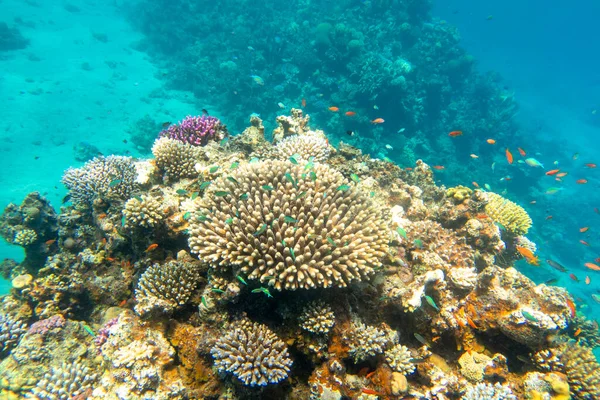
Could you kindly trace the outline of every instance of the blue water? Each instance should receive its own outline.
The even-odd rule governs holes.
[[[19,203],[28,192],[37,190],[45,194],[58,210],[66,192],[60,183],[62,172],[71,165],[82,165],[73,147],[83,147],[106,154],[145,155],[148,149],[134,146],[130,133],[147,114],[155,123],[177,120],[204,107],[225,120],[235,133],[245,125],[249,113],[261,113],[269,129],[276,114],[282,113],[277,103],[298,107],[303,97],[315,124],[340,141],[349,128],[359,132],[355,144],[376,155],[385,156],[409,164],[406,156],[385,149],[381,143],[390,143],[396,150],[425,134],[412,127],[403,138],[396,132],[408,123],[390,106],[400,95],[384,88],[367,89],[351,98],[349,84],[375,85],[377,68],[403,53],[400,46],[394,46],[394,35],[385,35],[372,42],[365,40],[362,51],[373,51],[372,78],[362,81],[344,67],[353,59],[347,47],[321,50],[320,58],[298,63],[298,55],[284,45],[289,42],[302,52],[315,38],[309,34],[316,26],[315,16],[299,9],[297,33],[276,32],[244,38],[244,25],[262,16],[279,17],[276,7],[267,7],[259,13],[249,9],[246,20],[216,27],[182,26],[181,36],[150,35],[186,8],[155,1],[147,8],[164,7],[164,21],[157,20],[149,27],[139,10],[117,2],[73,1],[67,4],[3,0],[0,20],[17,29],[30,41],[26,48],[0,52],[0,151],[4,164],[0,172],[0,204]],[[586,168],[583,163],[600,163],[598,137],[600,126],[600,64],[595,28],[600,7],[596,2],[562,3],[505,1],[490,5],[480,1],[436,1],[430,15],[458,28],[461,46],[475,59],[477,72],[497,71],[504,79],[497,84],[520,108],[506,120],[506,132],[485,132],[502,140],[494,150],[482,145],[479,160],[470,160],[468,142],[436,143],[418,148],[413,156],[447,168],[436,175],[443,184],[487,183],[527,208],[534,220],[533,238],[538,244],[541,259],[557,259],[579,277],[578,284],[544,265],[537,269],[520,262],[519,268],[539,282],[555,277],[593,311],[600,312],[589,296],[600,288],[600,273],[586,270],[582,264],[600,256],[598,237],[600,217],[593,209],[600,206],[598,171]],[[345,19],[384,25],[385,8],[371,9],[367,1],[322,2],[323,15],[339,13]],[[200,71],[214,60],[202,58],[202,51],[182,53],[193,36],[200,44],[209,43],[218,35],[223,46],[208,47],[204,52],[218,52],[218,72],[189,79],[190,70]],[[506,165],[503,148],[509,147],[516,156],[518,146],[544,163],[544,169],[534,170],[520,164]],[[364,111],[364,119],[356,124],[326,110],[331,105]],[[21,249],[1,242],[0,257],[22,259]],[[560,184],[543,173],[555,167],[570,173]],[[373,129],[367,120],[383,117],[387,123]],[[552,196],[543,193],[554,185],[563,189]],[[462,127],[445,126],[439,136]],[[265,85],[257,85],[250,75],[263,78]],[[576,185],[574,180],[587,178],[587,185]],[[339,36],[357,34],[348,27]],[[590,286],[582,283],[586,275],[592,277]],[[588,233],[578,233],[583,226],[590,226]],[[415,70],[426,70],[428,66],[421,63]],[[507,131],[516,123],[516,132]],[[509,175],[511,181],[499,181]]]

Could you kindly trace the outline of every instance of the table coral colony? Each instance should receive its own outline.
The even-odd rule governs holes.
[[[263,398],[268,399],[600,399],[600,368],[591,350],[600,343],[599,328],[580,313],[566,289],[534,283],[512,266],[520,258],[535,259],[536,245],[526,237],[532,223],[524,208],[496,194],[462,187],[437,187],[431,168],[420,160],[408,169],[374,158],[342,142],[335,148],[322,131],[310,129],[309,116],[294,108],[288,116],[280,116],[270,142],[260,118],[253,116],[244,132],[230,138],[224,124],[211,116],[189,117],[157,134],[151,160],[117,156],[99,157],[65,172],[63,180],[70,192],[70,202],[57,213],[43,197],[33,192],[19,205],[10,203],[0,218],[0,233],[8,242],[25,248],[24,262],[4,261],[2,271],[14,284],[10,294],[2,298],[0,320],[0,391],[3,398],[176,399]]]

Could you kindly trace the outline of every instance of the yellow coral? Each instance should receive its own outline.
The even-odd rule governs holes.
[[[461,185],[447,189],[446,194],[447,197],[452,197],[454,201],[458,204],[461,203],[470,198],[473,191],[469,188],[468,188]]]
[[[485,208],[486,212],[494,222],[502,225],[509,232],[517,236],[526,234],[533,223],[527,212],[522,207],[511,201],[495,193],[487,192],[486,195],[488,202]]]

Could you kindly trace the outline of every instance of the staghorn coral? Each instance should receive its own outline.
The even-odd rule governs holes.
[[[97,377],[89,367],[80,362],[69,364],[63,362],[60,367],[51,368],[49,373],[45,374],[42,379],[38,381],[36,385],[26,397],[38,400],[63,400],[78,398],[86,393],[91,392],[92,387]]]
[[[283,160],[287,160],[290,156],[295,155],[298,161],[307,161],[312,159],[317,162],[325,162],[329,156],[329,146],[327,140],[314,133],[309,133],[307,134],[290,136],[280,141],[274,148],[276,157]]]
[[[368,278],[380,264],[387,247],[387,230],[380,210],[337,172],[324,165],[318,164],[307,174],[302,167],[283,161],[265,161],[240,166],[229,179],[223,177],[216,180],[191,219],[189,244],[192,251],[214,268],[223,269],[231,265],[237,267],[251,279],[258,279],[278,289],[291,289],[338,286],[345,287],[350,283]]]
[[[170,312],[179,307],[187,303],[195,289],[199,281],[199,269],[197,264],[191,262],[179,261],[170,261],[162,265],[157,263],[149,267],[143,274],[139,281],[138,286],[135,292],[135,297],[137,302],[135,309],[138,314],[143,315],[158,310],[165,312]]]
[[[94,200],[98,198],[107,201],[122,201],[130,197],[136,186],[135,182],[137,175],[134,163],[132,157],[116,156],[103,156],[92,159],[79,168],[70,168],[66,170],[63,176],[62,181],[69,191],[71,199],[76,205],[91,206]]]
[[[292,363],[285,345],[277,336],[264,325],[245,320],[236,323],[232,329],[217,341],[210,351],[215,361],[215,365],[220,372],[227,372],[231,373],[246,386],[260,386],[277,383],[287,377]]]
[[[136,228],[140,227],[145,228],[152,228],[159,224],[164,218],[162,207],[160,202],[153,197],[144,195],[129,199],[126,203],[123,210],[123,214],[125,218],[125,226],[129,228]]]
[[[585,346],[581,346],[577,344],[567,343],[561,347],[561,360],[564,364],[564,371],[567,376],[569,384],[575,396],[575,399],[586,400],[600,399],[600,365],[591,349]]]
[[[397,344],[385,352],[385,357],[386,361],[393,371],[406,375],[413,373],[416,367],[414,363],[410,360],[413,358],[410,351],[407,347],[400,344]]]
[[[203,153],[199,148],[187,143],[166,137],[161,137],[155,141],[152,148],[152,152],[156,160],[156,165],[166,176],[170,180],[176,180],[184,178],[195,177],[197,174],[195,167],[196,163],[203,159]]]
[[[354,321],[348,331],[344,333],[343,340],[349,347],[349,354],[352,355],[356,362],[366,360],[367,358],[381,354],[388,348],[397,341],[398,337],[397,332],[393,331],[384,325],[382,328],[367,325],[360,321]]]
[[[228,135],[227,129],[218,118],[205,115],[200,116],[188,116],[177,124],[172,124],[166,129],[160,132],[160,136],[172,139],[195,146],[205,146],[211,141],[219,142]]]
[[[328,334],[335,323],[335,316],[330,306],[320,301],[316,301],[308,304],[303,310],[299,318],[302,329],[315,334]]]
[[[24,229],[17,232],[14,237],[13,242],[14,243],[23,247],[31,246],[38,238],[37,234],[34,230],[30,229]]]
[[[487,202],[485,209],[486,213],[497,223],[501,225],[510,233],[515,236],[526,235],[532,224],[532,221],[527,212],[522,207],[511,201],[493,192],[486,192],[485,195]]]
[[[0,354],[6,353],[16,346],[20,339],[27,330],[27,326],[26,323],[8,314],[0,314]]]
[[[462,400],[517,400],[517,396],[515,396],[512,390],[509,386],[498,383],[494,385],[487,383],[480,383],[468,389],[466,393],[463,395]]]

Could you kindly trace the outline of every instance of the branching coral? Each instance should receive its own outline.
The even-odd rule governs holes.
[[[236,323],[232,329],[222,337],[218,339],[211,351],[216,366],[220,372],[230,372],[245,385],[252,386],[260,386],[277,383],[287,377],[292,363],[285,345],[277,336],[264,325],[244,320]]]
[[[175,180],[188,177],[193,177],[197,175],[195,164],[202,159],[203,154],[199,148],[190,144],[166,137],[163,137],[156,140],[152,148],[152,152],[156,160],[156,166],[171,180]]]
[[[388,348],[396,342],[398,338],[397,332],[393,331],[386,326],[381,328],[367,325],[359,321],[354,321],[349,331],[345,333],[343,339],[349,345],[349,354],[352,355],[356,362],[365,360],[370,357],[383,353]]]
[[[275,147],[275,153],[278,159],[286,160],[293,155],[297,155],[298,161],[307,161],[312,158],[317,162],[324,162],[329,156],[329,146],[326,140],[315,133],[309,133],[306,134],[290,136],[280,141]]]
[[[170,261],[165,264],[155,264],[149,267],[144,273],[140,279],[135,294],[137,302],[135,309],[139,314],[145,314],[155,310],[159,310],[169,312],[183,305],[189,300],[199,281],[199,270],[197,265],[191,262],[179,261]]]
[[[385,352],[385,357],[386,361],[393,371],[401,373],[404,375],[407,375],[413,373],[416,367],[414,363],[410,360],[413,358],[410,351],[407,347],[400,344],[397,344]]]
[[[278,289],[290,289],[339,286],[343,287],[354,281],[362,280],[373,274],[375,269],[381,265],[381,259],[387,247],[387,230],[380,210],[354,186],[348,183],[341,174],[324,165],[317,164],[309,171],[298,165],[282,161],[265,161],[241,166],[229,177],[221,177],[215,181],[203,199],[204,203],[193,215],[190,222],[190,248],[204,261],[219,269],[223,269],[231,265],[239,267],[251,279],[258,279]]]
[[[78,398],[88,391],[91,392],[92,387],[97,375],[93,373],[89,367],[79,362],[70,365],[63,363],[59,368],[52,368],[48,374],[47,372],[44,376],[31,391],[31,393],[26,397],[34,399],[71,399]]]
[[[170,125],[167,129],[161,131],[160,136],[172,139],[195,146],[205,146],[210,141],[214,141],[218,142],[228,135],[227,129],[218,118],[210,116],[203,115],[201,116],[189,116],[177,124]]]
[[[136,186],[135,182],[136,178],[136,169],[132,158],[120,156],[110,156],[106,157],[102,156],[93,159],[80,168],[69,168],[64,174],[62,180],[63,184],[68,188],[72,201],[76,204],[80,205],[91,206],[95,199],[100,198],[107,201],[120,200],[124,200],[130,197]]]
[[[159,224],[163,220],[164,216],[162,210],[161,203],[151,196],[142,195],[130,199],[126,202],[123,210],[123,214],[125,218],[125,226],[129,228],[135,228],[139,227],[146,228],[152,228]]]
[[[486,213],[497,223],[503,226],[507,231],[516,236],[528,234],[527,233],[532,224],[532,221],[527,212],[522,207],[511,201],[493,192],[487,192],[485,196],[488,202],[485,207]]]
[[[0,355],[9,351],[19,342],[21,337],[27,330],[27,325],[22,321],[8,314],[0,314]]]
[[[307,304],[299,318],[303,329],[312,333],[319,334],[328,334],[335,323],[335,316],[330,306],[327,305],[321,301],[318,301]]]
[[[30,229],[24,229],[22,230],[21,230],[16,233],[13,241],[14,243],[23,247],[26,247],[32,244],[36,241],[38,237],[36,232],[34,230]]]

